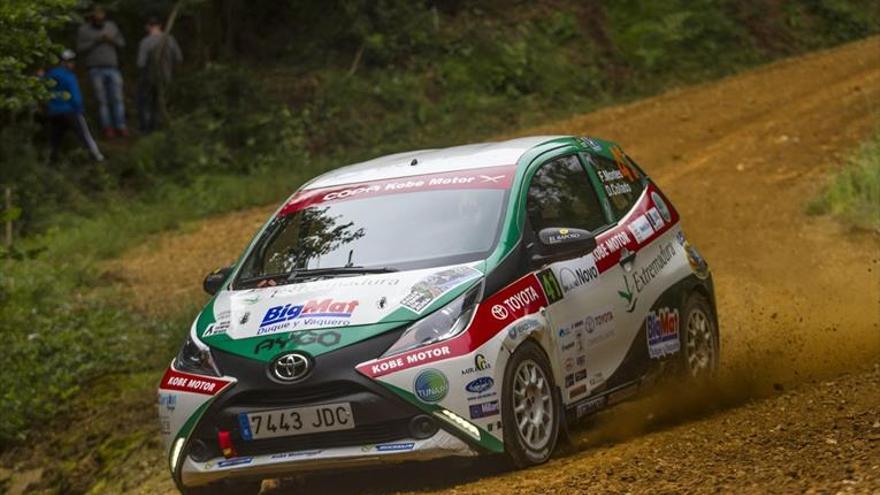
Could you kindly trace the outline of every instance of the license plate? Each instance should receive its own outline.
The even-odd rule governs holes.
[[[249,413],[240,413],[238,418],[242,437],[248,441],[269,438],[353,429],[355,425],[350,403],[342,403],[265,411]]]

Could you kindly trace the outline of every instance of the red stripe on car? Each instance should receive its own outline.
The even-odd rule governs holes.
[[[195,393],[212,396],[219,392],[228,385],[231,381],[224,380],[205,376],[185,373],[168,368],[159,386],[160,389]]]
[[[450,172],[402,177],[300,191],[280,211],[279,216],[285,216],[317,204],[401,193],[451,189],[506,189],[510,187],[516,172],[516,165],[468,169]]]
[[[378,359],[358,365],[357,370],[368,377],[375,378],[406,369],[469,353],[480,347],[508,325],[525,316],[535,313],[547,305],[547,299],[539,282],[535,275],[530,273],[491,296],[481,303],[469,328],[458,336],[447,341],[427,346],[386,358]]]
[[[620,261],[622,248],[626,248],[629,252],[636,252],[642,247],[651,243],[678,223],[679,217],[677,212],[666,198],[652,185],[648,185],[640,200],[618,226],[597,236],[597,247],[593,252],[597,268],[600,274],[610,269]],[[652,193],[659,195],[668,209],[670,218],[667,222],[664,218],[664,224],[661,228],[657,229],[648,237],[638,242],[629,227],[639,218],[646,215],[649,210],[658,207],[651,197]]]

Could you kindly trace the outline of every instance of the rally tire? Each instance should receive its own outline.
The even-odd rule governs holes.
[[[702,294],[695,292],[689,296],[684,305],[680,322],[680,336],[681,348],[680,357],[677,368],[680,374],[685,378],[698,381],[709,379],[715,376],[719,366],[719,335],[716,316],[709,301]]]
[[[520,469],[544,463],[549,459],[555,448],[559,437],[561,401],[557,392],[549,362],[541,347],[530,339],[518,347],[509,360],[505,369],[502,393],[502,415],[505,450],[513,465]]]
[[[209,485],[194,487],[185,487],[180,489],[182,495],[258,495],[262,489],[262,481],[225,481],[214,483]]]

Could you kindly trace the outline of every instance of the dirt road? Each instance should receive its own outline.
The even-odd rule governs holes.
[[[880,114],[880,39],[876,38],[776,64],[710,84],[687,88],[624,106],[611,108],[518,134],[555,133],[597,135],[617,140],[655,178],[683,213],[685,231],[710,262],[715,275],[721,321],[723,377],[712,391],[673,391],[662,398],[647,399],[601,415],[595,424],[578,430],[571,448],[543,467],[511,473],[490,461],[471,468],[441,463],[346,477],[349,492],[382,492],[432,489],[457,493],[677,493],[736,492],[880,493],[880,282],[880,241],[875,234],[850,232],[830,219],[805,216],[805,203],[817,193],[844,153],[869,134]],[[199,298],[197,284],[205,272],[234,258],[270,209],[264,208],[206,220],[182,234],[168,235],[132,253],[113,267],[137,292],[142,310],[159,311]],[[345,492],[338,479],[309,481],[301,493],[330,488]],[[151,492],[169,485],[153,479],[141,488]],[[181,287],[181,281],[190,281],[177,293],[167,293],[167,287]],[[284,487],[271,493],[299,492],[298,487]]]

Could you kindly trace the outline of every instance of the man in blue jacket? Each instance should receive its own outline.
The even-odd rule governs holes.
[[[47,72],[45,77],[54,81],[54,85],[50,88],[52,96],[48,103],[48,128],[51,148],[50,161],[55,162],[58,157],[64,136],[68,130],[73,130],[82,144],[96,161],[103,161],[104,158],[90,132],[83,114],[84,110],[82,95],[74,71],[76,54],[71,50],[65,50],[61,55],[61,64]]]

